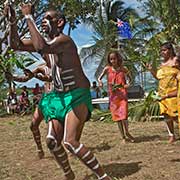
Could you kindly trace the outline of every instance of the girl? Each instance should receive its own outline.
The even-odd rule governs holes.
[[[109,95],[110,109],[112,116],[113,121],[117,122],[124,143],[126,141],[126,137],[132,142],[134,142],[134,138],[131,135],[128,130],[128,123],[127,119],[128,115],[128,104],[127,93],[127,89],[129,86],[126,82],[126,75],[130,80],[130,77],[128,73],[128,70],[124,67],[122,63],[122,59],[121,55],[118,52],[114,51],[108,54],[108,59],[107,57],[108,64],[103,70],[98,79],[99,86],[102,87],[103,85],[102,80],[101,80],[105,74],[107,74],[107,78]]]
[[[160,53],[163,59],[163,61],[157,71],[152,68],[150,64],[147,67],[155,78],[159,81],[158,94],[161,98],[160,102],[159,103],[160,109],[160,113],[165,116],[164,117],[166,123],[169,136],[169,143],[171,143],[175,141],[174,128],[173,121],[177,121],[177,92],[178,84],[177,75],[179,71],[179,64],[178,59],[174,51],[172,44],[168,42],[165,43],[161,45]]]

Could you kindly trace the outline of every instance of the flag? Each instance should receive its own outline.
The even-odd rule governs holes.
[[[127,39],[131,39],[132,37],[131,29],[129,23],[127,22],[125,22],[121,20],[118,18],[117,19],[117,25],[119,37],[120,36],[123,38]]]

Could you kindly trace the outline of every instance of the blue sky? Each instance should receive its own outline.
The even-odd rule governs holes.
[[[92,37],[93,33],[90,28],[89,26],[82,24],[78,25],[78,28],[77,28],[71,32],[71,37],[72,37],[76,44],[79,48],[83,46],[87,46],[88,44],[92,44],[93,42],[93,41]],[[135,8],[139,13],[140,11],[139,7],[138,9],[139,4],[136,0],[124,0],[126,6],[129,7],[129,6]],[[67,28],[65,28],[65,33],[67,32]]]

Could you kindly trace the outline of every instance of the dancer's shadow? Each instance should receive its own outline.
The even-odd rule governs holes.
[[[140,136],[135,138],[135,143],[145,142],[157,140],[157,139],[160,140],[161,139],[159,135],[155,135],[151,136]]]
[[[141,169],[141,166],[138,164],[142,163],[140,160],[139,162],[123,163],[114,163],[103,166],[103,167],[105,171],[110,177],[115,178],[120,178],[120,179],[126,176],[129,176],[137,172]],[[95,180],[96,179],[94,175],[93,174],[88,176],[87,176],[82,180],[86,180],[93,179],[93,176]]]
[[[114,146],[111,146],[107,143],[109,142],[103,142],[99,144],[95,147],[89,147],[89,148],[92,152],[97,151],[99,152],[106,151],[112,148]]]
[[[180,162],[180,158],[176,158],[178,159],[172,159],[171,162]]]

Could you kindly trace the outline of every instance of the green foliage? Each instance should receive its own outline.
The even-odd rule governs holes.
[[[100,120],[101,120],[102,117],[102,120],[108,122],[112,122],[111,116],[111,112],[109,110],[103,111],[99,109],[94,109],[92,113],[91,120],[95,121]]]
[[[22,70],[26,68],[35,63],[35,61],[27,56],[26,54],[18,54],[13,51],[14,50],[9,50],[6,55],[0,55],[0,74],[1,72],[0,79],[0,86],[4,84],[6,82],[10,84],[11,84],[10,80],[8,79],[4,79],[6,78],[5,73],[8,72],[12,74],[18,69],[22,69]]]
[[[155,92],[153,90],[149,92],[149,93],[145,99],[138,102],[136,102],[129,104],[129,110],[128,108],[129,113],[128,116],[129,116],[131,120],[139,121],[144,120],[142,121],[151,120],[153,116],[157,117],[158,118],[160,114],[159,109],[158,100],[159,99],[155,98]]]
[[[70,35],[71,31],[72,30],[73,30],[82,22],[92,21],[93,19],[94,13],[96,12],[96,8],[98,4],[98,2],[94,0],[51,0],[47,2],[46,6],[49,7],[59,9],[61,9],[64,13],[66,17],[67,21],[69,25],[68,35]]]

